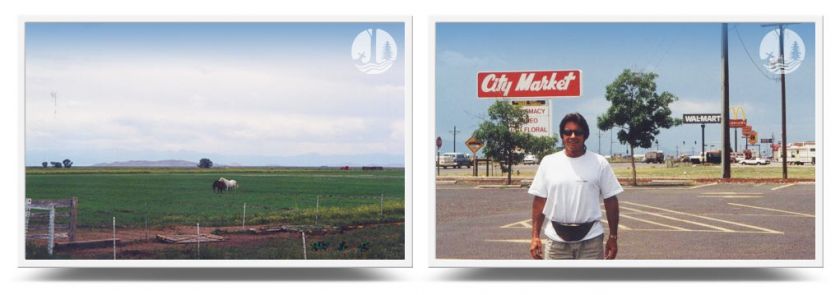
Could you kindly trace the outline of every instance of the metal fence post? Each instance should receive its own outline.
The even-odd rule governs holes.
[[[49,208],[49,224],[48,241],[48,245],[47,249],[49,255],[53,255],[53,249],[55,241],[55,207],[51,205]]]

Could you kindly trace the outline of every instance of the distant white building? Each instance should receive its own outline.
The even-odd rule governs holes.
[[[787,149],[787,163],[803,165],[807,163],[814,164],[816,163],[816,143],[813,141],[807,141],[803,142],[797,142],[788,144]],[[780,145],[773,144],[773,160],[777,162],[782,162]]]

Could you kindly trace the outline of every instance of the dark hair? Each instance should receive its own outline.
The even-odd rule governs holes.
[[[559,125],[561,137],[562,137],[562,132],[566,123],[570,122],[574,122],[578,125],[584,136],[584,139],[588,139],[590,133],[588,124],[585,118],[581,114],[574,112],[575,113],[570,113],[566,115],[561,121]]]

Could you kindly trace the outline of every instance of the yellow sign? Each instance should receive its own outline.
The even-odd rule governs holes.
[[[465,141],[466,146],[470,149],[470,150],[475,156],[475,153],[483,147],[483,143],[481,142],[477,139],[473,137],[471,137]]]
[[[746,114],[741,106],[730,107],[732,115],[733,116],[729,119],[738,119],[745,120],[747,119]]]

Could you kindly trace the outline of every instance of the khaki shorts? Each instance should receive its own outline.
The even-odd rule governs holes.
[[[544,248],[544,259],[550,260],[567,259],[604,259],[603,234],[590,239],[576,242],[559,242],[548,240]]]

